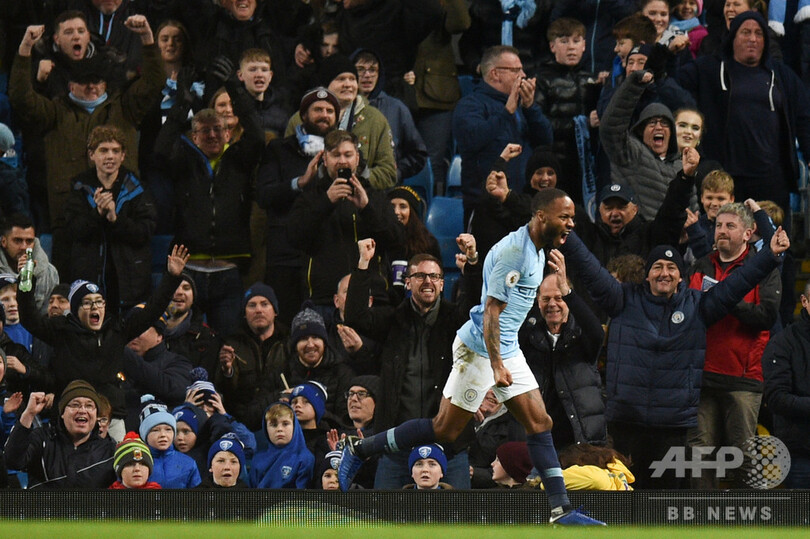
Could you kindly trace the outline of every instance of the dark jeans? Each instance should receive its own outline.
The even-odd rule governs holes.
[[[632,486],[636,489],[679,489],[688,487],[688,479],[675,477],[675,470],[666,470],[660,478],[651,478],[653,471],[650,466],[653,461],[662,460],[671,447],[683,447],[687,458],[691,458],[691,451],[687,449],[687,429],[678,427],[660,428],[642,426],[620,422],[610,422],[607,429],[614,440],[614,448],[624,455],[632,459],[631,471],[635,477],[635,482]]]
[[[433,171],[435,185],[446,186],[446,179],[450,157],[450,143],[452,139],[452,111],[420,109],[416,122],[419,131],[426,145],[431,162],[431,167]],[[432,194],[444,194],[442,191]]]
[[[186,268],[186,271],[193,277],[197,291],[197,295],[194,299],[194,307],[205,313],[208,325],[222,336],[228,336],[234,333],[238,328],[241,312],[241,304],[243,289],[241,277],[238,268],[233,268],[211,273],[197,271]]]

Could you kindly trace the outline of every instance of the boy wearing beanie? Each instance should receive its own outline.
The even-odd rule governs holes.
[[[113,467],[119,479],[108,488],[113,489],[160,489],[161,485],[149,480],[154,464],[149,448],[135,432],[129,432],[121,443],[116,446],[113,462]]]
[[[325,404],[328,398],[325,388],[318,382],[306,382],[295,387],[290,394],[290,404],[302,429],[308,448],[318,462],[330,449],[326,438],[328,425],[322,422],[325,412]]]
[[[447,459],[442,447],[437,444],[429,444],[415,447],[412,451],[409,457],[409,466],[414,484],[405,486],[406,489],[410,488],[420,490],[443,489],[453,489],[451,485],[441,482],[441,478],[445,475],[447,467]]]
[[[176,421],[174,416],[168,412],[165,404],[156,401],[152,395],[148,394],[141,397],[142,407],[140,414],[140,423],[139,432],[142,439],[146,441],[150,449],[154,463],[152,474],[152,479],[164,488],[180,489],[193,488],[201,482],[200,474],[196,463],[194,459],[176,450],[173,444],[176,431]]]
[[[208,474],[198,488],[247,488],[247,484],[239,476],[245,468],[245,457],[243,445],[237,436],[233,433],[228,433],[212,444],[208,452]]]

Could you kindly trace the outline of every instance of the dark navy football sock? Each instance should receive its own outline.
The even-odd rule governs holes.
[[[568,510],[571,506],[567,494],[560,464],[550,431],[527,435],[527,444],[531,460],[534,466],[540,473],[542,481],[548,497],[549,503],[552,509],[561,508]]]
[[[362,440],[355,449],[358,455],[364,459],[377,454],[397,452],[403,450],[409,450],[414,446],[436,442],[431,418],[420,418],[406,421],[398,426]]]

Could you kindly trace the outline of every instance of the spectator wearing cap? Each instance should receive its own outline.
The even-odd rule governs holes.
[[[336,354],[328,344],[328,337],[323,318],[313,307],[311,303],[306,302],[302,310],[294,317],[291,329],[290,344],[290,355],[283,371],[289,384],[294,387],[305,382],[317,381],[326,389],[325,394],[335,396],[326,402],[325,410],[339,418],[346,407],[345,394],[349,387],[349,383],[354,376],[352,369],[347,365],[339,361]],[[272,377],[279,381],[279,372]],[[278,381],[277,390],[283,389]]]
[[[70,224],[74,241],[70,256],[70,268],[66,275],[69,280],[86,279],[100,284],[110,311],[123,313],[147,297],[152,287],[150,241],[156,227],[157,211],[153,199],[133,172],[122,166],[128,150],[123,131],[112,125],[102,125],[94,128],[88,137],[87,152],[93,167],[72,179],[73,189],[65,208],[66,219]]]
[[[682,485],[672,470],[655,479],[650,477],[650,462],[662,459],[670,447],[686,445],[687,429],[696,425],[705,353],[707,328],[718,322],[736,306],[752,288],[780,264],[780,256],[790,245],[787,235],[780,228],[771,239],[770,248],[764,249],[706,292],[689,288],[684,280],[685,270],[682,257],[674,247],[663,245],[653,248],[647,256],[644,283],[618,283],[587,249],[575,233],[571,233],[561,249],[568,267],[577,267],[585,287],[595,301],[612,319],[607,346],[606,377],[607,400],[605,415],[616,450],[634,459],[632,470],[639,488],[676,488]]]
[[[324,87],[316,87],[305,93],[300,103],[299,112],[301,123],[295,128],[295,132],[284,138],[271,140],[265,149],[256,179],[256,195],[258,205],[267,211],[266,282],[276,291],[281,312],[277,314],[287,326],[302,303],[304,291],[301,284],[302,262],[299,249],[292,244],[287,237],[286,230],[287,217],[294,202],[306,186],[314,180],[323,156],[324,136],[335,128],[340,110],[340,105],[336,96]]]
[[[17,295],[18,289],[18,283],[15,274],[4,273],[0,275],[0,304],[2,304],[5,313],[4,320],[4,330],[6,334],[12,341],[22,345],[26,350],[30,352],[33,340],[32,336],[28,329],[21,324]]]
[[[337,128],[351,132],[356,135],[363,161],[370,172],[370,184],[374,189],[383,190],[394,186],[397,181],[397,176],[394,146],[390,125],[383,114],[376,108],[368,104],[367,99],[360,94],[356,68],[353,62],[343,55],[338,54],[329,57],[322,62],[319,72],[320,83],[331,91],[337,98],[340,105],[337,120]],[[297,114],[291,118],[284,135],[291,136],[302,121],[301,115]]]
[[[176,430],[176,419],[167,409],[166,405],[156,400],[152,394],[146,394],[141,397],[140,423],[138,430],[141,437],[149,446],[154,462],[151,479],[165,488],[177,488],[181,489],[192,488],[201,482],[199,470],[194,459],[176,450],[173,444]]]
[[[414,482],[402,488],[421,490],[446,489],[453,489],[453,486],[447,483],[441,482],[447,471],[447,458],[441,446],[437,444],[431,444],[416,447],[412,450],[409,456],[408,465],[411,472],[411,477]]]
[[[380,432],[406,420],[430,416],[437,413],[442,396],[440,389],[452,369],[452,345],[458,329],[469,317],[469,311],[480,295],[481,285],[480,269],[482,264],[473,258],[476,250],[474,237],[463,233],[456,241],[466,257],[459,301],[455,303],[444,299],[442,293],[444,284],[441,261],[428,254],[418,254],[408,261],[405,286],[412,294],[396,306],[376,304],[369,306],[368,296],[374,274],[369,268],[370,260],[376,256],[375,243],[368,239],[358,241],[360,258],[350,280],[346,300],[346,324],[382,343],[379,365],[380,387],[375,404],[374,430]],[[396,489],[406,483],[410,474],[406,453],[400,452],[380,456],[374,487],[380,489]],[[470,478],[466,448],[472,438],[472,426],[448,451],[453,453],[447,480],[457,488],[469,488]]]
[[[10,434],[5,446],[6,463],[10,468],[27,471],[29,478],[28,489],[76,489],[107,488],[116,478],[112,463],[115,447],[114,442],[100,437],[96,428],[98,395],[92,385],[83,380],[74,380],[63,389],[58,402],[59,421],[53,421],[39,428],[33,427],[36,416],[42,413],[49,402],[44,392],[31,392],[26,409],[21,413]]]
[[[359,49],[351,54],[350,59],[354,62],[357,69],[358,81],[360,95],[367,99],[370,105],[376,108],[384,115],[390,126],[394,144],[397,170],[397,183],[401,183],[403,179],[416,175],[427,165],[428,153],[425,143],[416,127],[412,114],[403,101],[385,92],[384,87],[386,79],[386,74],[378,55],[370,49]]]
[[[194,303],[197,295],[195,283],[191,275],[183,271],[180,276],[181,280],[164,315],[166,324],[164,339],[167,349],[187,358],[194,367],[203,367],[212,379],[215,372],[219,350],[221,346],[221,338],[205,323],[202,309],[194,309]]]
[[[300,384],[292,389],[289,395],[291,406],[301,427],[308,448],[315,458],[315,462],[319,462],[331,449],[327,441],[328,429],[340,426],[335,416],[326,413],[326,403],[329,396],[322,384],[316,381]]]
[[[677,145],[674,119],[670,110],[666,105],[659,103],[648,104],[639,114],[637,121],[633,122],[635,109],[645,89],[653,80],[653,74],[645,69],[630,74],[617,90],[600,120],[600,140],[610,161],[612,182],[632,187],[638,197],[639,211],[646,220],[653,220],[664,201],[669,183],[683,167]]]
[[[34,274],[37,280],[35,292],[35,301],[42,314],[48,310],[48,295],[53,287],[58,283],[60,277],[56,269],[50,262],[47,254],[42,247],[36,233],[33,220],[27,215],[22,213],[13,213],[4,218],[2,228],[2,235],[0,235],[0,273],[9,273],[18,277],[27,260],[26,250],[31,247],[34,264]]]
[[[373,262],[376,271],[383,275],[388,275],[386,259],[404,243],[404,229],[397,221],[385,194],[369,183],[368,170],[362,163],[358,137],[352,132],[338,129],[327,134],[324,140],[323,164],[319,166],[314,180],[308,184],[303,193],[295,200],[288,216],[286,231],[290,241],[304,252],[304,264],[307,270],[301,274],[309,298],[325,312],[331,310],[334,292],[340,279],[354,268],[357,255],[357,238],[372,238],[376,242],[379,259]]]
[[[678,161],[682,168],[669,182],[663,203],[653,213],[653,218],[649,219],[642,213],[637,192],[627,184],[614,183],[601,188],[597,198],[597,214],[595,223],[585,219],[578,219],[577,224],[577,231],[584,243],[602,265],[606,265],[612,259],[618,256],[628,254],[636,254],[643,257],[655,246],[661,244],[677,245],[686,219],[685,209],[690,203],[699,157],[695,149],[688,149],[684,154],[689,156],[686,162]],[[571,267],[571,276],[576,279],[580,268]]]
[[[129,489],[162,489],[161,485],[153,481],[149,481],[154,465],[150,450],[146,443],[134,432],[129,432],[117,446],[114,454],[113,467],[118,478],[109,488],[114,490]]]
[[[210,418],[203,409],[187,401],[172,410],[176,423],[176,432],[174,442],[175,449],[193,458],[197,465],[201,477],[205,478],[209,473],[208,452],[212,444],[225,434],[233,431],[227,417],[222,414],[212,414]]]
[[[208,472],[203,480],[197,488],[247,488],[248,484],[239,477],[246,472],[246,462],[242,443],[236,435],[231,433],[223,436],[212,444],[208,452]]]
[[[231,412],[240,422],[244,423],[252,430],[258,430],[261,426],[263,411],[269,403],[278,400],[272,389],[279,381],[266,379],[273,377],[284,365],[287,359],[288,328],[278,320],[279,304],[273,288],[261,282],[255,282],[242,296],[242,319],[237,331],[225,339],[219,353],[219,362],[215,372],[214,380]]]
[[[148,329],[163,313],[180,281],[179,276],[185,265],[189,253],[181,246],[175,246],[167,259],[167,271],[142,310],[125,319],[115,315],[106,317],[106,302],[97,285],[87,281],[75,281],[71,286],[68,296],[71,311],[65,316],[48,317],[37,312],[32,292],[18,292],[21,319],[24,326],[35,336],[54,348],[54,356],[50,368],[54,381],[55,392],[59,393],[71,381],[78,378],[86,379],[110,400],[113,410],[110,432],[114,439],[123,439],[126,432],[123,423],[126,412],[124,392],[122,388],[124,347],[128,342]]]
[[[124,371],[128,387],[128,407],[131,411],[133,402],[132,396],[137,396],[147,393],[151,393],[171,407],[177,406],[184,401],[186,388],[191,382],[190,372],[192,367],[188,359],[168,350],[163,341],[163,335],[165,331],[165,323],[162,317],[153,321],[150,327],[127,344],[124,353]],[[131,309],[128,317],[143,310],[145,305],[139,304]]]
[[[187,88],[177,90],[185,97],[178,100],[170,111],[157,139],[155,149],[156,154],[170,163],[169,174],[175,186],[176,242],[187,245],[192,256],[187,270],[196,283],[195,304],[215,331],[227,335],[235,331],[239,323],[239,299],[243,291],[242,281],[250,266],[252,249],[250,227],[253,178],[264,144],[264,134],[250,96],[239,84],[234,75],[235,66],[222,57],[216,72],[232,100],[233,112],[243,130],[239,141],[233,142],[225,118],[211,108],[202,109],[192,117],[190,139],[186,135],[188,115],[194,102]]]
[[[526,441],[509,441],[497,447],[495,460],[491,463],[492,471],[492,479],[498,485],[510,488],[523,485],[526,481],[533,467],[530,457]]]
[[[347,434],[369,436],[375,433],[374,424],[377,402],[380,398],[381,381],[379,376],[373,375],[361,375],[352,379],[346,395],[347,415],[343,418],[345,423],[351,427],[344,430]],[[367,460],[352,482],[366,489],[374,488],[375,479],[379,457],[375,456]]]
[[[10,77],[10,97],[12,105],[19,113],[23,124],[31,126],[44,134],[49,219],[54,237],[53,264],[63,272],[67,267],[72,240],[63,211],[70,195],[70,180],[87,169],[86,142],[93,127],[103,124],[114,125],[123,131],[128,151],[123,164],[130,170],[138,171],[137,127],[154,102],[160,99],[160,91],[164,82],[159,50],[155,44],[149,24],[142,15],[134,15],[124,20],[124,25],[141,40],[144,60],[142,76],[121,92],[115,91],[107,92],[107,74],[104,68],[96,62],[81,62],[76,65],[68,85],[70,91],[67,97],[57,97],[52,100],[34,92],[31,81],[31,49],[43,36],[44,26],[32,26],[27,29],[18,50]]]

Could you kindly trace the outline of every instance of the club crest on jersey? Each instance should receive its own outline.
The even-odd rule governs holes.
[[[281,468],[281,472],[282,478],[286,479],[290,477],[292,471],[292,467],[290,466],[284,466]]]
[[[506,275],[505,282],[508,288],[512,288],[516,285],[520,277],[520,273],[516,270],[512,270]]]

